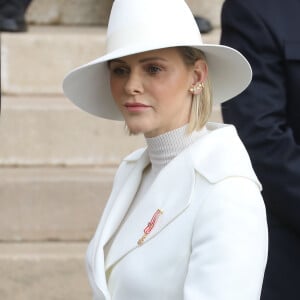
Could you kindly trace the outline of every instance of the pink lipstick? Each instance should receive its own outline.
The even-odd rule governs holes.
[[[150,106],[140,103],[135,102],[133,103],[125,103],[124,107],[125,106],[127,110],[127,111],[132,112],[142,112],[148,109],[149,107],[150,109]]]

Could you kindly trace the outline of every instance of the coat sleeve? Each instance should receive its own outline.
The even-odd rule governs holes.
[[[259,300],[267,256],[267,227],[264,203],[257,185],[250,180],[240,177],[232,177],[217,184],[213,191],[204,201],[198,213],[194,227],[192,238],[192,246],[190,260],[184,288],[184,300],[193,300],[197,299],[208,300]]]
[[[300,146],[295,140],[295,136],[288,120],[287,107],[289,102],[288,79],[286,75],[286,65],[282,43],[277,37],[271,25],[265,19],[266,11],[262,12],[256,9],[251,1],[226,0],[222,10],[222,28],[221,43],[235,48],[242,52],[249,61],[253,70],[253,80],[249,87],[241,94],[234,99],[222,105],[222,111],[224,122],[234,124],[250,155],[255,171],[263,186],[263,195],[268,210],[284,223],[288,225],[300,234]],[[268,14],[272,14],[274,8],[270,4]]]

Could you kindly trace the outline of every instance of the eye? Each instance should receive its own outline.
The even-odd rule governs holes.
[[[162,68],[156,65],[149,65],[151,66],[147,66],[147,72],[153,75],[154,75],[160,72],[161,70],[162,72]]]
[[[125,67],[117,66],[116,67],[112,67],[111,69],[111,73],[118,76],[123,76],[129,74],[129,69]]]

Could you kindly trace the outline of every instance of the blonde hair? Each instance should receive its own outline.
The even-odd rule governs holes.
[[[189,123],[188,129],[188,133],[199,130],[206,124],[211,114],[212,110],[212,96],[211,87],[208,77],[205,82],[203,82],[204,86],[200,94],[196,95],[193,94],[192,99],[192,104]],[[184,46],[182,47],[177,47],[179,51],[182,56],[185,63],[188,66],[194,65],[195,62],[200,59],[206,61],[206,57],[202,51],[192,47]]]

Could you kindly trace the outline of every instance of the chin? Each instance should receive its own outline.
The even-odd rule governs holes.
[[[142,130],[138,129],[134,127],[128,127],[127,125],[127,131],[128,131],[130,135],[135,135],[142,134],[145,132]]]
[[[126,127],[129,133],[133,135],[142,134],[146,131],[147,131],[147,129],[144,123],[145,123],[144,120],[139,119],[135,118],[136,119],[130,118],[126,119],[125,120]]]
[[[144,134],[149,131],[146,129],[148,128],[141,127],[140,124],[136,126],[133,124],[126,124],[127,131],[132,135]]]

